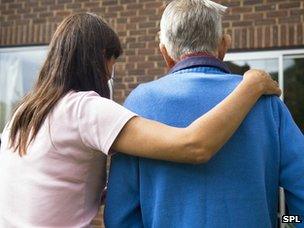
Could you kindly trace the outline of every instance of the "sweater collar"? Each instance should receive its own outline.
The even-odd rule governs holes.
[[[191,55],[188,55],[182,58],[182,60],[178,62],[173,66],[169,72],[170,73],[174,73],[181,70],[196,67],[213,67],[217,68],[226,73],[231,73],[231,72],[228,67],[224,62],[217,58],[209,54],[195,54]]]

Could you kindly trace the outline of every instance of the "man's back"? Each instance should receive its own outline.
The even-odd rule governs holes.
[[[285,187],[292,193],[287,196],[293,213],[304,215],[304,161],[303,157],[304,147],[303,136],[292,120],[286,108],[276,97],[263,97],[258,102],[234,135],[215,157],[205,164],[197,165],[187,165],[133,157],[117,154],[112,161],[106,209],[105,222],[108,227],[238,227],[275,227],[277,218],[278,190],[280,185]],[[139,86],[129,97],[126,102],[126,107],[142,116],[178,127],[184,127],[188,125],[202,114],[207,112],[219,103],[235,88],[242,78],[240,76],[228,74],[215,67],[196,67],[188,69],[182,69],[159,80]]]

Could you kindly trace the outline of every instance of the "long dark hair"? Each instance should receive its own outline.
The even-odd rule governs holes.
[[[98,16],[90,13],[81,13],[79,14],[74,14],[64,19],[57,29],[50,43],[47,58],[39,74],[38,80],[32,91],[26,95],[18,107],[11,124],[10,137],[10,146],[22,156],[26,154],[26,150],[30,142],[34,139],[47,115],[59,100],[61,98],[71,90],[78,91],[96,91],[101,97],[109,98],[109,90],[107,83],[110,76],[106,64],[106,59],[117,58],[122,54],[122,48],[118,37],[114,31]]]

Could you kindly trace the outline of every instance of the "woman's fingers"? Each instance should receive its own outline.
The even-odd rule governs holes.
[[[266,91],[266,94],[270,94],[268,95],[273,94],[279,96],[283,93],[282,92],[280,88],[279,89],[279,85],[278,82],[272,79],[271,78],[271,82],[269,82],[269,85]]]
[[[280,96],[282,92],[279,86],[278,82],[277,82],[271,78],[270,73],[269,75],[266,71],[255,69],[250,69],[252,70],[248,70],[244,75],[244,80],[245,80],[249,83],[251,83],[256,86],[260,87],[262,91],[262,94],[273,95],[275,95]]]

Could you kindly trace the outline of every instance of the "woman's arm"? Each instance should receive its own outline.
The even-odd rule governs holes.
[[[237,129],[257,100],[264,94],[273,94],[280,95],[281,93],[276,82],[272,80],[268,74],[263,71],[255,70],[251,70],[245,73],[243,80],[229,96],[207,113],[195,121],[186,128],[177,128],[139,117],[132,118],[125,126],[112,145],[112,149],[131,155],[155,159],[187,163],[202,163],[206,162],[224,145]]]

